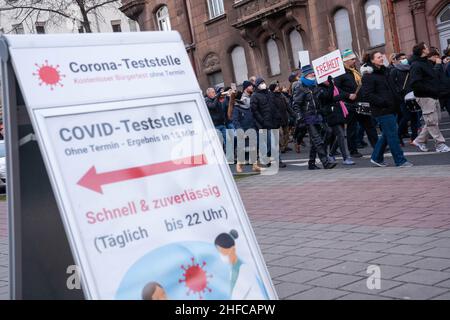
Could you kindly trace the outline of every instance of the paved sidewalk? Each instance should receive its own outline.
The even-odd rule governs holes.
[[[450,199],[447,194],[450,189],[450,165],[420,166],[407,169],[389,168],[355,168],[348,169],[292,172],[288,170],[273,176],[255,176],[239,180],[238,186],[278,293],[281,299],[450,299]],[[8,299],[8,261],[6,203],[0,201],[0,299]],[[367,269],[371,264],[381,268],[381,288],[373,290],[367,288]]]
[[[288,172],[283,170],[277,176],[258,176],[240,180],[238,185],[280,299],[450,299],[450,199],[447,194],[450,187],[450,165],[413,167],[408,169],[390,168],[368,168],[344,170]],[[381,289],[368,290],[366,283],[369,276],[366,271],[371,264],[381,268]]]

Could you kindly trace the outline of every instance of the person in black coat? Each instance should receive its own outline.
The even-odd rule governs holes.
[[[217,131],[221,133],[223,147],[225,148],[226,137],[225,114],[224,114],[221,100],[224,96],[223,91],[217,91],[213,88],[208,88],[206,92],[206,96],[205,101],[210,115],[214,125]]]
[[[362,80],[362,93],[371,105],[372,113],[381,127],[382,135],[376,145],[372,154],[371,161],[374,164],[381,167],[387,166],[384,160],[384,154],[388,144],[391,152],[396,166],[401,167],[410,167],[413,165],[407,161],[401,148],[398,135],[397,114],[397,109],[395,101],[395,96],[389,82],[388,78],[389,74],[387,69],[384,65],[382,52],[377,51],[365,56],[366,65],[364,67],[366,71]]]
[[[449,152],[450,148],[446,145],[445,140],[439,128],[440,115],[441,109],[439,99],[446,99],[450,97],[450,80],[445,76],[441,60],[439,55],[431,54],[429,49],[423,42],[414,47],[410,74],[411,78],[411,86],[417,99],[417,103],[420,105],[425,124],[417,138],[412,142],[422,151],[428,151],[426,143],[430,134],[435,141],[436,152]]]
[[[256,80],[255,84],[256,90],[251,97],[250,106],[255,120],[256,128],[259,130],[263,129],[267,130],[267,151],[269,157],[273,157],[271,147],[272,136],[276,133],[271,131],[275,129],[280,129],[281,125],[281,117],[280,112],[275,105],[273,97],[269,91],[264,79],[259,77]],[[281,168],[286,166],[280,159],[279,164]],[[280,151],[278,147],[276,151]],[[277,154],[278,158],[279,154]]]
[[[396,60],[400,62],[394,65],[389,74],[389,82],[393,90],[395,96],[396,102],[400,109],[401,113],[400,112],[401,117],[399,123],[399,132],[398,132],[402,147],[403,145],[403,134],[408,131],[408,122],[411,122],[411,142],[418,136],[419,122],[419,116],[417,112],[411,112],[407,107],[405,101],[405,97],[408,93],[412,92],[410,72],[411,67],[405,54],[400,53],[396,55]]]
[[[345,70],[345,74],[335,78],[334,83],[344,97],[344,102],[347,106],[349,113],[349,115],[346,120],[347,124],[347,141],[349,150],[352,156],[356,158],[362,157],[362,154],[358,152],[358,123],[366,132],[370,144],[373,148],[378,141],[378,137],[372,117],[369,115],[360,114],[356,112],[357,102],[364,102],[359,92],[362,76],[356,68],[357,58],[351,49],[343,51],[343,58]]]
[[[335,167],[336,163],[330,161],[326,149],[325,138],[327,133],[323,117],[321,113],[321,107],[320,100],[321,88],[317,86],[313,68],[309,65],[302,68],[302,76],[299,82],[295,84],[293,91],[293,109],[297,114],[298,121],[304,123],[308,131],[311,146],[309,158],[308,169],[313,170],[320,169],[315,165],[317,154],[325,169],[331,169]]]

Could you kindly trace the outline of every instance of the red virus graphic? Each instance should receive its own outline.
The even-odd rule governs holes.
[[[195,258],[191,258],[192,264],[187,266],[182,265],[181,267],[184,271],[183,275],[184,279],[179,279],[179,283],[184,283],[188,289],[187,294],[188,297],[191,293],[199,295],[199,299],[202,300],[203,299],[203,295],[206,291],[211,292],[213,291],[208,287],[208,279],[213,277],[205,271],[206,262],[203,262],[202,265],[196,264]]]
[[[61,82],[65,75],[61,74],[59,70],[58,70],[60,66],[59,65],[55,66],[49,65],[47,60],[46,59],[45,64],[41,65],[35,64],[36,68],[37,66],[37,71],[32,75],[39,77],[40,82],[39,85],[41,86],[44,84],[51,87],[49,88],[53,91],[56,86],[60,86],[63,87],[63,84]]]

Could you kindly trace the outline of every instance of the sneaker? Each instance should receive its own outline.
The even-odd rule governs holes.
[[[240,174],[241,173],[243,172],[243,165],[238,163],[237,165],[236,163],[236,172]]]
[[[436,152],[443,153],[450,152],[450,149],[446,144],[442,143],[443,144],[439,144],[436,148]]]
[[[263,169],[256,163],[254,164],[253,164],[252,168],[253,172],[261,172]]]
[[[347,159],[343,161],[343,165],[355,165],[355,162],[350,158],[348,159]]]
[[[370,162],[375,165],[379,167],[385,167],[389,166],[383,161],[384,162],[376,162],[375,160],[371,159]]]
[[[363,156],[362,154],[357,151],[356,152],[352,152],[351,155],[352,157],[357,158],[362,158]]]
[[[402,168],[409,168],[414,166],[413,164],[407,161],[406,162],[399,166],[397,167]]]
[[[337,163],[336,160],[337,159],[333,156],[328,156],[328,161],[331,163]]]
[[[421,143],[419,143],[414,140],[412,143],[415,147],[416,146],[420,151],[424,152],[428,152],[429,150],[426,146],[425,144]]]
[[[279,162],[279,168],[286,168],[287,166],[284,162],[280,161]]]

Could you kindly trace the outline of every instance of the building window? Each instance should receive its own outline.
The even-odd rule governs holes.
[[[368,0],[365,4],[365,10],[367,27],[369,36],[370,46],[374,47],[385,44],[385,37],[384,20],[383,13],[380,0]]]
[[[304,50],[304,46],[301,34],[295,28],[294,30],[290,32],[289,37],[292,50],[294,65],[296,69],[299,65],[299,57],[298,52]]]
[[[245,52],[244,48],[240,46],[236,46],[231,53],[231,55],[233,66],[235,78],[235,81],[239,84],[248,79],[248,71],[246,59]]]
[[[210,86],[214,87],[217,86],[224,86],[224,80],[223,75],[221,71],[217,71],[219,72],[215,72],[208,75],[208,79],[210,84]]]
[[[112,23],[111,24],[113,32],[122,32],[121,25],[121,20],[114,20],[110,22]]]
[[[17,34],[24,34],[24,29],[23,24],[15,24],[13,25],[12,26],[12,33]]]
[[[208,0],[209,15],[210,19],[212,19],[219,16],[224,14],[225,12],[224,7],[223,0]]]
[[[269,39],[266,44],[267,52],[269,60],[270,68],[271,75],[277,75],[281,73],[280,64],[280,59],[279,54],[278,47],[276,43],[273,39]]]
[[[45,22],[37,22],[35,23],[36,33],[39,34],[43,34],[47,33],[45,31]]]
[[[161,31],[169,31],[171,30],[171,26],[168,8],[167,6],[163,6],[156,12],[156,16],[158,27],[158,29]]]
[[[441,13],[438,18],[438,24],[446,23],[450,22],[450,5],[448,5]]]
[[[348,10],[344,9],[340,9],[335,13],[334,18],[335,29],[338,43],[338,48],[342,51],[348,49],[353,49],[352,41],[353,42],[349,16]]]
[[[136,21],[129,19],[131,20],[127,20],[129,21],[129,26],[130,32],[137,32],[138,30]]]

